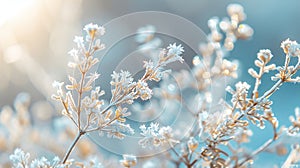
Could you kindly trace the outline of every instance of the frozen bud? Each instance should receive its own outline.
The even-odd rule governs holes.
[[[147,83],[144,81],[139,80],[137,83],[136,87],[136,91],[137,91],[139,95],[142,100],[147,100],[151,98],[153,93],[151,89],[149,88]]]
[[[292,41],[289,39],[286,40],[281,43],[281,47],[286,54],[290,54],[290,55],[295,57],[296,56],[300,56],[300,46],[296,41]]]
[[[257,58],[263,62],[266,63],[270,61],[273,56],[270,50],[268,49],[262,49],[264,50],[260,50],[257,54]]]
[[[127,168],[134,166],[137,164],[137,160],[136,156],[132,155],[124,154],[123,156],[123,160],[120,160],[121,165]]]
[[[84,41],[82,36],[75,36],[74,40],[73,40],[77,45],[78,48],[80,48],[84,46]],[[70,50],[73,51],[69,54],[73,54],[70,56],[74,56],[73,52],[74,54],[74,51]]]
[[[219,22],[219,18],[217,17],[212,17],[212,18],[208,20],[208,27],[211,29],[216,29]]]
[[[231,24],[228,18],[224,18],[219,24],[219,26],[222,31],[226,32],[230,31],[232,27],[231,28]]]
[[[73,49],[68,52],[69,55],[73,57],[77,57],[79,53],[79,51],[78,50],[73,48]],[[76,42],[78,41],[77,40],[81,41],[81,40],[77,39]]]
[[[100,39],[97,39],[94,46],[94,50],[101,50],[105,49],[105,44],[101,43]]]
[[[234,39],[227,37],[225,40],[225,41],[224,45],[227,50],[230,51],[234,49]]]
[[[203,57],[210,56],[213,54],[214,50],[214,46],[210,43],[206,44],[207,43],[202,43],[199,45],[199,49],[201,53],[201,54]]]
[[[266,72],[268,72],[270,70],[275,70],[276,69],[276,65],[275,64],[271,64],[271,65],[266,66],[264,70]]]
[[[217,31],[213,31],[211,35],[212,40],[215,42],[220,42],[221,41],[223,37],[221,33]]]
[[[174,44],[171,44],[167,47],[168,51],[167,55],[173,55],[180,56],[184,51],[184,50],[181,44],[180,43],[177,47],[176,43],[172,43]]]
[[[235,92],[232,87],[228,86],[224,89],[231,94],[234,94]]]
[[[249,25],[245,24],[241,24],[238,26],[237,33],[237,37],[241,39],[247,39],[251,37],[252,37],[252,36],[254,32],[253,30]]]
[[[63,93],[64,93],[62,89],[62,87],[64,84],[64,82],[62,82],[54,81],[52,84],[53,88],[57,90],[57,95],[55,96],[62,97],[63,97]],[[56,99],[55,97],[54,99]]]
[[[194,137],[190,137],[190,138],[187,144],[188,144],[188,147],[190,151],[194,152],[197,148],[199,144],[198,143],[198,142]]]
[[[89,36],[90,38],[94,38],[96,36],[100,36],[104,35],[105,31],[105,28],[101,26],[99,26],[96,24],[91,23],[87,25],[86,25],[83,30],[85,30]]]
[[[227,12],[229,16],[233,17],[237,17],[238,21],[243,21],[246,17],[245,12],[244,14],[244,9],[241,5],[237,4],[231,4],[227,6]]]
[[[250,68],[249,70],[248,68],[248,73],[254,78],[259,78],[259,76],[256,71],[252,68]]]
[[[238,82],[237,84],[236,82],[235,88],[236,86],[236,91],[241,92],[247,92],[248,89],[249,91],[250,85],[248,83],[244,82]]]
[[[173,137],[172,128],[169,126],[165,127],[161,127],[159,131],[158,132],[160,136],[167,140],[172,138]]]
[[[194,57],[192,61],[193,65],[196,66],[200,64],[201,62],[201,60],[199,56],[194,56]]]

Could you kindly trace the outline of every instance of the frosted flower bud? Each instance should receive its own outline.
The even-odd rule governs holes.
[[[84,46],[84,41],[82,36],[75,36],[74,40],[73,41],[77,44],[78,48],[80,48]]]
[[[177,46],[176,43],[172,43],[174,44],[171,44],[167,47],[168,51],[167,55],[171,55],[180,56],[184,51],[184,50],[181,44]]]
[[[227,50],[230,51],[234,49],[234,39],[227,37],[225,40],[225,41],[224,45]]]
[[[209,28],[212,29],[216,29],[219,22],[219,18],[217,17],[213,17],[207,21],[209,22],[207,23]]]
[[[218,42],[220,42],[221,41],[223,37],[222,34],[217,31],[213,31],[211,35],[213,41]]]
[[[236,87],[236,91],[239,93],[243,94],[247,94],[250,87],[250,85],[248,83],[244,82],[239,82],[234,86]]]
[[[231,4],[227,6],[227,11],[228,15],[232,17],[233,16],[237,16],[239,21],[243,21],[246,17],[245,13],[244,12],[244,8],[239,4]]]
[[[214,47],[211,43],[205,44],[206,43],[202,43],[199,45],[199,49],[201,53],[201,55],[205,57],[206,56],[211,56],[212,55],[214,51]]]
[[[226,32],[230,30],[231,30],[231,24],[228,18],[224,18],[220,23],[219,26],[222,31]]]
[[[292,41],[289,39],[287,39],[281,43],[281,47],[283,50],[285,54],[290,54],[290,55],[295,57],[296,56],[300,56],[300,46],[296,41]]]
[[[77,57],[79,52],[78,50],[73,48],[73,49],[68,52],[69,55],[73,57]]]
[[[200,64],[201,62],[201,60],[199,56],[194,56],[192,62],[194,66],[196,66]]]
[[[57,95],[55,96],[63,97],[63,92],[62,87],[64,84],[64,82],[61,82],[55,81],[52,83],[53,89],[54,87],[57,91]]]
[[[270,61],[273,56],[270,50],[268,49],[264,49],[260,50],[257,54],[257,58],[263,62],[267,63],[268,62]]]
[[[91,23],[87,25],[82,29],[86,31],[90,38],[94,38],[96,36],[100,36],[104,35],[105,31],[105,28],[101,26],[99,26],[96,24]]]
[[[190,137],[189,141],[188,142],[188,146],[189,150],[193,152],[197,149],[198,145],[199,145],[197,141],[194,137]]]
[[[160,128],[159,132],[158,132],[160,136],[164,137],[166,139],[171,139],[169,138],[173,137],[172,130],[172,128],[168,126],[166,127],[164,127]]]
[[[127,154],[124,154],[123,156],[123,160],[120,160],[121,165],[125,167],[129,167],[128,168],[136,165],[137,164],[137,160],[136,156]]]
[[[252,37],[252,36],[254,32],[253,30],[249,25],[245,24],[241,24],[238,26],[237,33],[238,38],[243,39],[247,39],[251,37]]]
[[[256,71],[252,68],[250,68],[249,70],[248,68],[248,73],[254,78],[259,78],[259,76]]]

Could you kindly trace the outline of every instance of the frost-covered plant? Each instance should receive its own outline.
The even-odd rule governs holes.
[[[77,79],[73,76],[69,76],[70,84],[65,86],[67,93],[64,88],[64,82],[59,82],[55,81],[52,86],[57,89],[57,93],[52,97],[57,101],[61,102],[64,108],[62,114],[66,116],[74,123],[78,130],[77,135],[70,147],[67,151],[62,163],[64,163],[68,160],[69,156],[79,140],[81,136],[94,131],[103,132],[107,133],[108,136],[122,139],[127,134],[133,134],[134,132],[129,124],[123,124],[126,120],[125,118],[130,115],[126,108],[121,105],[125,104],[132,104],[134,100],[138,99],[147,100],[151,98],[152,92],[148,85],[147,81],[154,81],[159,82],[161,79],[163,74],[169,71],[163,68],[168,64],[177,61],[183,62],[181,55],[184,51],[182,45],[171,44],[160,52],[156,60],[150,60],[144,62],[145,73],[139,80],[135,81],[129,71],[114,72],[111,76],[112,80],[110,83],[112,87],[112,96],[107,106],[101,98],[104,93],[99,87],[94,87],[92,86],[94,82],[100,75],[96,72],[92,73],[91,71],[93,67],[99,62],[98,58],[94,57],[95,52],[103,50],[105,47],[98,38],[104,34],[105,30],[104,28],[95,24],[90,24],[84,27],[87,34],[85,38],[77,36],[75,37],[74,41],[77,45],[77,49],[72,49],[69,53],[73,58],[73,62],[69,62],[68,66],[81,74],[81,78]],[[110,109],[114,106],[118,107],[114,111]],[[74,101],[76,97],[78,101]]]
[[[8,107],[2,109],[0,116],[2,128],[8,132],[0,136],[1,144],[6,143],[5,137],[9,137],[11,144],[5,150],[10,152],[14,149],[14,153],[10,155],[11,165],[17,168],[65,168],[77,166],[83,168],[100,168],[105,167],[97,158],[91,155],[92,143],[82,137],[95,131],[101,135],[105,134],[109,137],[122,139],[127,135],[131,135],[135,132],[126,121],[126,117],[131,116],[130,107],[138,99],[145,101],[154,97],[157,101],[153,101],[151,109],[147,109],[141,114],[148,117],[164,110],[172,112],[178,104],[182,105],[182,111],[191,124],[187,134],[182,133],[187,130],[187,124],[173,129],[163,115],[157,121],[141,125],[139,145],[150,150],[163,149],[162,154],[154,155],[154,159],[143,163],[144,158],[138,158],[134,155],[125,154],[118,164],[128,168],[141,165],[146,168],[153,167],[169,167],[171,162],[177,167],[247,167],[255,160],[257,155],[266,151],[284,155],[288,153],[285,145],[291,145],[291,150],[282,167],[292,166],[300,160],[299,156],[300,152],[299,142],[300,134],[300,110],[296,107],[295,116],[290,116],[291,126],[279,128],[279,124],[276,117],[271,108],[272,102],[270,98],[282,84],[287,82],[300,83],[300,77],[296,74],[300,67],[300,45],[295,41],[288,39],[280,43],[285,55],[285,63],[280,66],[271,63],[273,55],[269,49],[260,50],[254,63],[257,68],[251,68],[247,71],[255,79],[255,83],[251,84],[239,81],[232,87],[221,88],[216,85],[226,78],[237,78],[238,64],[228,58],[228,52],[234,49],[234,45],[237,40],[250,38],[253,34],[253,29],[246,24],[242,23],[246,18],[243,7],[237,4],[232,4],[227,7],[228,16],[221,20],[215,16],[207,22],[211,32],[207,37],[207,42],[200,44],[199,48],[201,55],[194,57],[192,62],[193,66],[191,71],[182,70],[171,74],[166,65],[177,61],[184,62],[181,56],[184,51],[182,45],[171,44],[165,49],[159,49],[163,41],[155,36],[155,27],[149,25],[138,30],[136,40],[140,44],[139,49],[151,59],[144,62],[144,73],[141,78],[135,80],[130,72],[123,70],[119,72],[113,71],[111,77],[111,97],[108,102],[101,97],[106,93],[98,86],[94,86],[95,81],[101,76],[94,69],[101,59],[95,56],[98,51],[104,50],[105,46],[99,38],[105,34],[105,28],[92,23],[85,26],[86,37],[75,36],[76,47],[69,52],[72,59],[67,65],[74,73],[68,76],[69,82],[52,82],[56,92],[51,98],[60,102],[63,109],[61,113],[72,123],[74,127],[68,127],[62,132],[68,135],[67,139],[58,139],[50,150],[55,152],[60,149],[59,155],[65,155],[62,159],[55,157],[51,160],[43,156],[36,159],[30,160],[30,154],[23,151],[18,147],[23,147],[21,137],[31,137],[37,145],[40,140],[32,123],[28,111],[29,102],[28,95],[23,96],[16,101],[14,110]],[[259,147],[252,151],[248,150],[245,144],[250,141],[253,133],[250,127],[251,123],[263,130],[268,122],[273,128],[273,136]],[[271,79],[276,82],[271,88],[263,91],[259,88],[263,81],[263,76],[270,72],[275,72]],[[84,161],[69,159],[75,146],[83,156]],[[223,100],[222,95],[216,95],[216,90],[227,91],[231,96],[230,100]],[[64,146],[70,137],[75,139],[65,152]],[[159,82],[159,87],[154,89],[150,88],[150,81]],[[143,107],[150,107],[147,101],[137,110],[142,111]],[[167,101],[167,109],[160,108]],[[296,64],[292,65],[294,59],[298,59]],[[30,136],[26,134],[30,132],[35,132]],[[166,113],[168,118],[173,116]],[[38,155],[38,151],[31,151]],[[179,85],[174,85],[175,81]]]
[[[191,73],[186,71],[174,74],[175,80],[182,90],[170,89],[170,83],[163,83],[160,85],[158,97],[163,100],[181,101],[183,108],[183,113],[187,112],[198,118],[196,125],[192,127],[188,136],[183,138],[177,137],[177,139],[172,136],[172,142],[162,137],[158,132],[157,124],[151,123],[151,126],[147,128],[143,125],[140,127],[143,138],[139,143],[144,147],[152,147],[158,146],[165,141],[170,144],[171,150],[164,153],[165,157],[160,163],[161,164],[167,160],[178,167],[184,165],[187,167],[244,167],[251,163],[259,153],[269,150],[269,147],[276,141],[279,145],[276,146],[278,154],[285,154],[284,141],[279,137],[285,137],[289,134],[299,131],[297,112],[296,117],[291,117],[292,126],[287,129],[278,130],[278,122],[271,108],[272,102],[269,98],[283,83],[290,82],[296,83],[300,82],[299,77],[295,75],[300,68],[299,64],[300,46],[296,41],[292,41],[288,39],[282,42],[281,47],[286,55],[286,59],[283,66],[278,66],[269,63],[273,56],[270,50],[264,49],[258,52],[255,64],[258,68],[258,72],[251,67],[248,71],[251,76],[256,80],[252,86],[245,82],[237,82],[234,89],[229,86],[223,89],[232,95],[230,103],[222,100],[216,105],[220,107],[212,110],[211,106],[217,104],[212,101],[217,98],[216,96],[212,97],[211,86],[224,77],[237,77],[237,65],[224,58],[228,51],[232,50],[237,39],[246,39],[252,36],[253,30],[249,25],[239,23],[245,19],[243,7],[237,4],[230,4],[227,9],[230,19],[226,18],[221,21],[215,16],[207,22],[211,32],[208,36],[208,43],[200,45],[200,51],[203,57],[195,56],[193,60],[194,66]],[[273,137],[267,141],[257,149],[251,152],[248,151],[243,144],[249,142],[253,133],[248,125],[252,123],[263,129],[268,121],[274,129]],[[279,71],[271,79],[276,82],[270,89],[263,92],[258,90],[262,82],[262,76],[271,71]],[[189,93],[187,102],[182,96],[185,88],[193,88],[199,92],[195,95]],[[290,155],[285,164],[286,165],[296,161],[295,157],[298,147],[293,147]],[[291,60],[294,57],[298,58],[298,62],[294,65],[290,65]],[[192,82],[192,76],[198,82]],[[193,106],[196,100],[198,106]],[[254,86],[251,93],[250,88]],[[151,112],[157,110],[153,108]],[[160,140],[161,136],[164,141]]]
[[[18,148],[14,151],[14,154],[10,155],[10,160],[12,161],[13,167],[18,168],[69,168],[72,163],[71,162],[62,164],[61,165],[60,160],[58,157],[54,157],[52,161],[48,161],[47,158],[43,157],[42,157],[39,159],[34,159],[33,161],[29,162],[30,154],[25,152]]]

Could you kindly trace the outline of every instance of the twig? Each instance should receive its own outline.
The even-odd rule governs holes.
[[[63,164],[66,163],[66,162],[69,157],[69,156],[73,150],[77,143],[81,137],[82,136],[87,132],[82,132],[80,131],[77,135],[76,137],[69,148],[68,149],[65,156],[64,157],[62,162]]]

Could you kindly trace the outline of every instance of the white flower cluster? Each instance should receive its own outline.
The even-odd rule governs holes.
[[[289,39],[287,39],[281,43],[281,47],[284,51],[287,54],[294,57],[299,57],[300,55],[300,46],[296,41],[292,41]]]
[[[241,105],[236,102],[242,101],[246,101],[246,100],[250,86],[248,83],[244,82],[239,82],[235,84],[235,88],[236,88],[235,90],[233,89],[229,86],[226,88],[226,91],[233,95],[231,100],[232,104],[234,104]]]
[[[142,78],[136,82],[128,71],[122,71],[122,69],[120,73],[113,72],[112,77],[111,85],[113,86],[111,103],[117,105],[124,103],[132,104],[135,99],[140,98],[143,100],[147,100],[151,98],[153,94],[146,81],[156,81],[156,82],[160,81],[164,73],[168,72],[170,71],[162,69],[168,64],[177,61],[183,62],[183,58],[181,56],[184,50],[182,46],[180,45],[177,46],[175,42],[174,44],[170,44],[167,48],[162,50],[159,55],[159,59],[146,61],[144,63],[144,67],[146,71]]]
[[[297,135],[298,134],[299,136],[300,130],[300,108],[298,107],[296,108],[295,109],[295,116],[290,116],[289,119],[292,124],[289,128],[288,134],[289,133],[293,135]]]
[[[143,148],[150,147],[150,148],[154,146],[155,147],[162,146],[166,144],[172,143],[176,143],[177,141],[173,139],[173,136],[172,129],[170,126],[162,127],[160,128],[158,123],[151,123],[149,127],[144,126],[146,125],[142,125],[141,124],[140,129],[142,132],[140,133],[144,138],[139,141],[139,143]]]
[[[48,161],[45,157],[41,157],[40,159],[34,159],[30,164],[29,162],[30,154],[25,152],[18,148],[16,150],[15,148],[14,154],[11,154],[10,157],[9,157],[12,162],[14,168],[67,168],[70,166],[71,162],[65,164],[61,164],[60,161],[61,160],[57,157],[54,157],[52,161]]]

